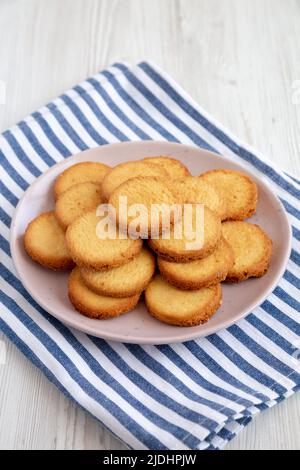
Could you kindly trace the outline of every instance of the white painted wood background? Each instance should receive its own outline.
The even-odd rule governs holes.
[[[0,105],[0,130],[3,130],[80,80],[116,61],[125,60],[134,63],[145,58],[151,59],[164,68],[206,109],[244,140],[256,147],[286,170],[300,175],[300,0],[0,0],[0,81],[6,82],[6,105]],[[98,423],[72,404],[0,334],[0,338],[7,347],[6,365],[0,365],[0,449],[124,449],[123,445],[101,428]],[[300,396],[296,395],[285,402],[259,416],[229,445],[227,449],[300,449]]]

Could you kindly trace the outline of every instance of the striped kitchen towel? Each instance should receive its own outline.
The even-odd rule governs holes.
[[[220,449],[250,422],[255,415],[292,395],[300,386],[299,246],[300,234],[300,214],[299,210],[300,182],[282,172],[257,152],[238,140],[205,112],[167,75],[152,63],[143,62],[133,67],[119,63],[76,86],[2,134],[0,139],[1,179],[1,299],[0,325],[6,336],[65,394],[100,421],[109,430],[133,449]],[[39,307],[22,286],[12,263],[9,247],[9,230],[15,207],[26,189],[40,174],[65,157],[102,144],[139,139],[166,140],[199,146],[225,155],[234,161],[242,161],[267,180],[286,208],[293,228],[293,250],[284,276],[269,298],[244,319],[229,328],[211,336],[182,344],[145,347],[104,341],[68,328]]]

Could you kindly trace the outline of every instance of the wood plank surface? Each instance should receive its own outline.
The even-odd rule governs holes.
[[[6,103],[0,105],[0,130],[3,130],[79,81],[116,61],[135,63],[144,59],[152,60],[169,72],[204,108],[242,139],[257,148],[285,170],[300,176],[300,60],[300,0],[40,0],[0,0],[0,85],[6,87]],[[124,449],[123,445],[114,438],[93,419],[71,403],[33,367],[1,333],[2,348],[6,347],[6,362],[0,365],[0,449]],[[256,418],[227,448],[232,449],[300,449],[300,396],[296,395]]]

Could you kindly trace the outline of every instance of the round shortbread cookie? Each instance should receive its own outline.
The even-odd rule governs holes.
[[[180,229],[176,235],[177,224],[171,228],[169,239],[159,238],[149,240],[149,246],[162,258],[169,261],[180,262],[186,262],[204,258],[213,252],[217,245],[221,237],[221,220],[217,215],[205,206],[203,207],[204,223],[200,225],[200,230],[196,230],[196,214],[195,205],[192,205],[193,212],[193,223],[192,227],[193,231],[199,235],[200,242],[196,244],[196,239],[186,237],[185,228],[186,226],[183,222]],[[203,234],[203,239],[200,240],[201,230]],[[192,242],[194,247],[189,246]]]
[[[229,269],[226,280],[236,282],[242,281],[247,279],[250,277],[261,277],[267,272],[272,254],[272,241],[264,231],[257,225],[239,221],[229,221],[222,224],[222,232],[224,237],[232,247],[234,254],[234,264],[231,269]]]
[[[162,204],[166,205],[166,214],[168,217],[168,208],[175,203],[174,195],[166,185],[164,180],[160,178],[150,177],[136,177],[127,180],[114,191],[109,200],[109,204],[113,205],[116,210],[117,221],[122,230],[127,230],[131,233],[130,227],[140,233],[144,233],[146,238],[151,232],[151,226],[155,233],[160,233],[162,225],[162,214],[158,213],[157,217],[151,214],[151,205]],[[144,208],[142,212],[137,206],[137,211],[132,211],[135,204],[142,204]],[[126,208],[121,206],[119,202],[126,196]],[[173,221],[173,213],[170,209],[170,216],[171,224]],[[138,217],[141,219],[131,226],[131,223]]]
[[[256,210],[257,198],[257,187],[254,181],[247,175],[238,171],[222,169],[217,169],[206,172],[199,176],[200,178],[213,185],[215,185],[221,196],[225,201],[227,206],[226,215],[222,220],[243,220],[252,216]]]
[[[116,297],[129,297],[138,294],[144,290],[152,278],[155,268],[155,261],[154,257],[147,249],[143,249],[133,260],[119,267],[106,271],[101,272],[83,268],[81,270],[81,277],[88,288],[99,294]]]
[[[111,168],[107,165],[102,163],[96,162],[82,162],[73,165],[68,168],[60,174],[57,178],[55,182],[54,189],[54,195],[56,199],[65,191],[76,184],[87,182],[101,183],[105,175]]]
[[[170,182],[169,185],[175,196],[177,202],[184,204],[188,203],[203,204],[216,213],[221,217],[221,221],[226,215],[227,211],[225,199],[221,197],[221,195],[216,188],[199,177],[187,176],[187,177],[175,180]]]
[[[133,240],[129,238],[125,239],[121,238],[117,229],[114,238],[99,238],[99,225],[106,219],[96,215],[96,211],[92,210],[79,217],[67,228],[66,235],[67,246],[72,257],[76,264],[82,267],[86,267],[98,270],[104,270],[119,266],[126,263],[135,257],[142,250],[142,240],[139,239]]]
[[[113,318],[130,311],[134,309],[138,302],[140,294],[124,298],[114,298],[96,294],[86,286],[81,277],[79,268],[77,266],[71,273],[69,277],[68,288],[68,292],[69,298],[76,310],[88,317],[98,319],[106,319]]]
[[[234,259],[233,250],[227,241],[223,238],[211,255],[203,259],[192,261],[188,263],[177,263],[171,262],[158,258],[158,266],[162,276],[166,280],[171,284],[181,289],[188,290],[198,289],[216,284],[222,282],[227,276],[229,269],[231,269],[234,263]]]
[[[147,308],[152,316],[163,322],[173,325],[182,326],[195,326],[207,322],[210,317],[214,314],[221,304],[222,293],[220,283],[210,287],[204,287],[198,290],[194,290],[188,291],[179,289],[166,282],[159,274],[149,284],[145,292],[145,301]]]
[[[63,192],[56,202],[55,211],[55,215],[59,223],[64,230],[78,217],[90,210],[97,207],[102,202],[101,189],[100,183],[86,182],[84,183],[80,183],[75,185]]]
[[[163,156],[156,156],[152,157],[147,157],[142,160],[148,162],[155,164],[156,164],[164,168],[170,177],[173,179],[181,178],[190,175],[190,173],[187,167],[182,163],[178,160],[171,157]]]
[[[149,162],[141,161],[130,161],[125,163],[119,164],[109,171],[103,180],[102,185],[102,193],[104,198],[108,200],[112,194],[120,185],[126,181],[131,178],[138,177],[157,177],[168,178],[168,174],[162,167]]]
[[[43,266],[55,270],[65,270],[74,268],[74,263],[68,251],[65,238],[65,233],[59,225],[53,211],[43,213],[30,222],[25,232],[24,239],[24,243],[26,251],[31,258]]]

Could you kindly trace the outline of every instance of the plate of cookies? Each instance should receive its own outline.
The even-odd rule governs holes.
[[[139,344],[165,344],[186,341],[211,334],[236,322],[262,303],[282,277],[291,250],[291,229],[283,206],[266,182],[247,167],[203,149],[170,142],[142,141],[106,145],[82,152],[55,165],[42,175],[27,189],[15,212],[11,229],[11,250],[14,263],[22,283],[33,298],[49,313],[64,323],[83,332],[108,340]]]

